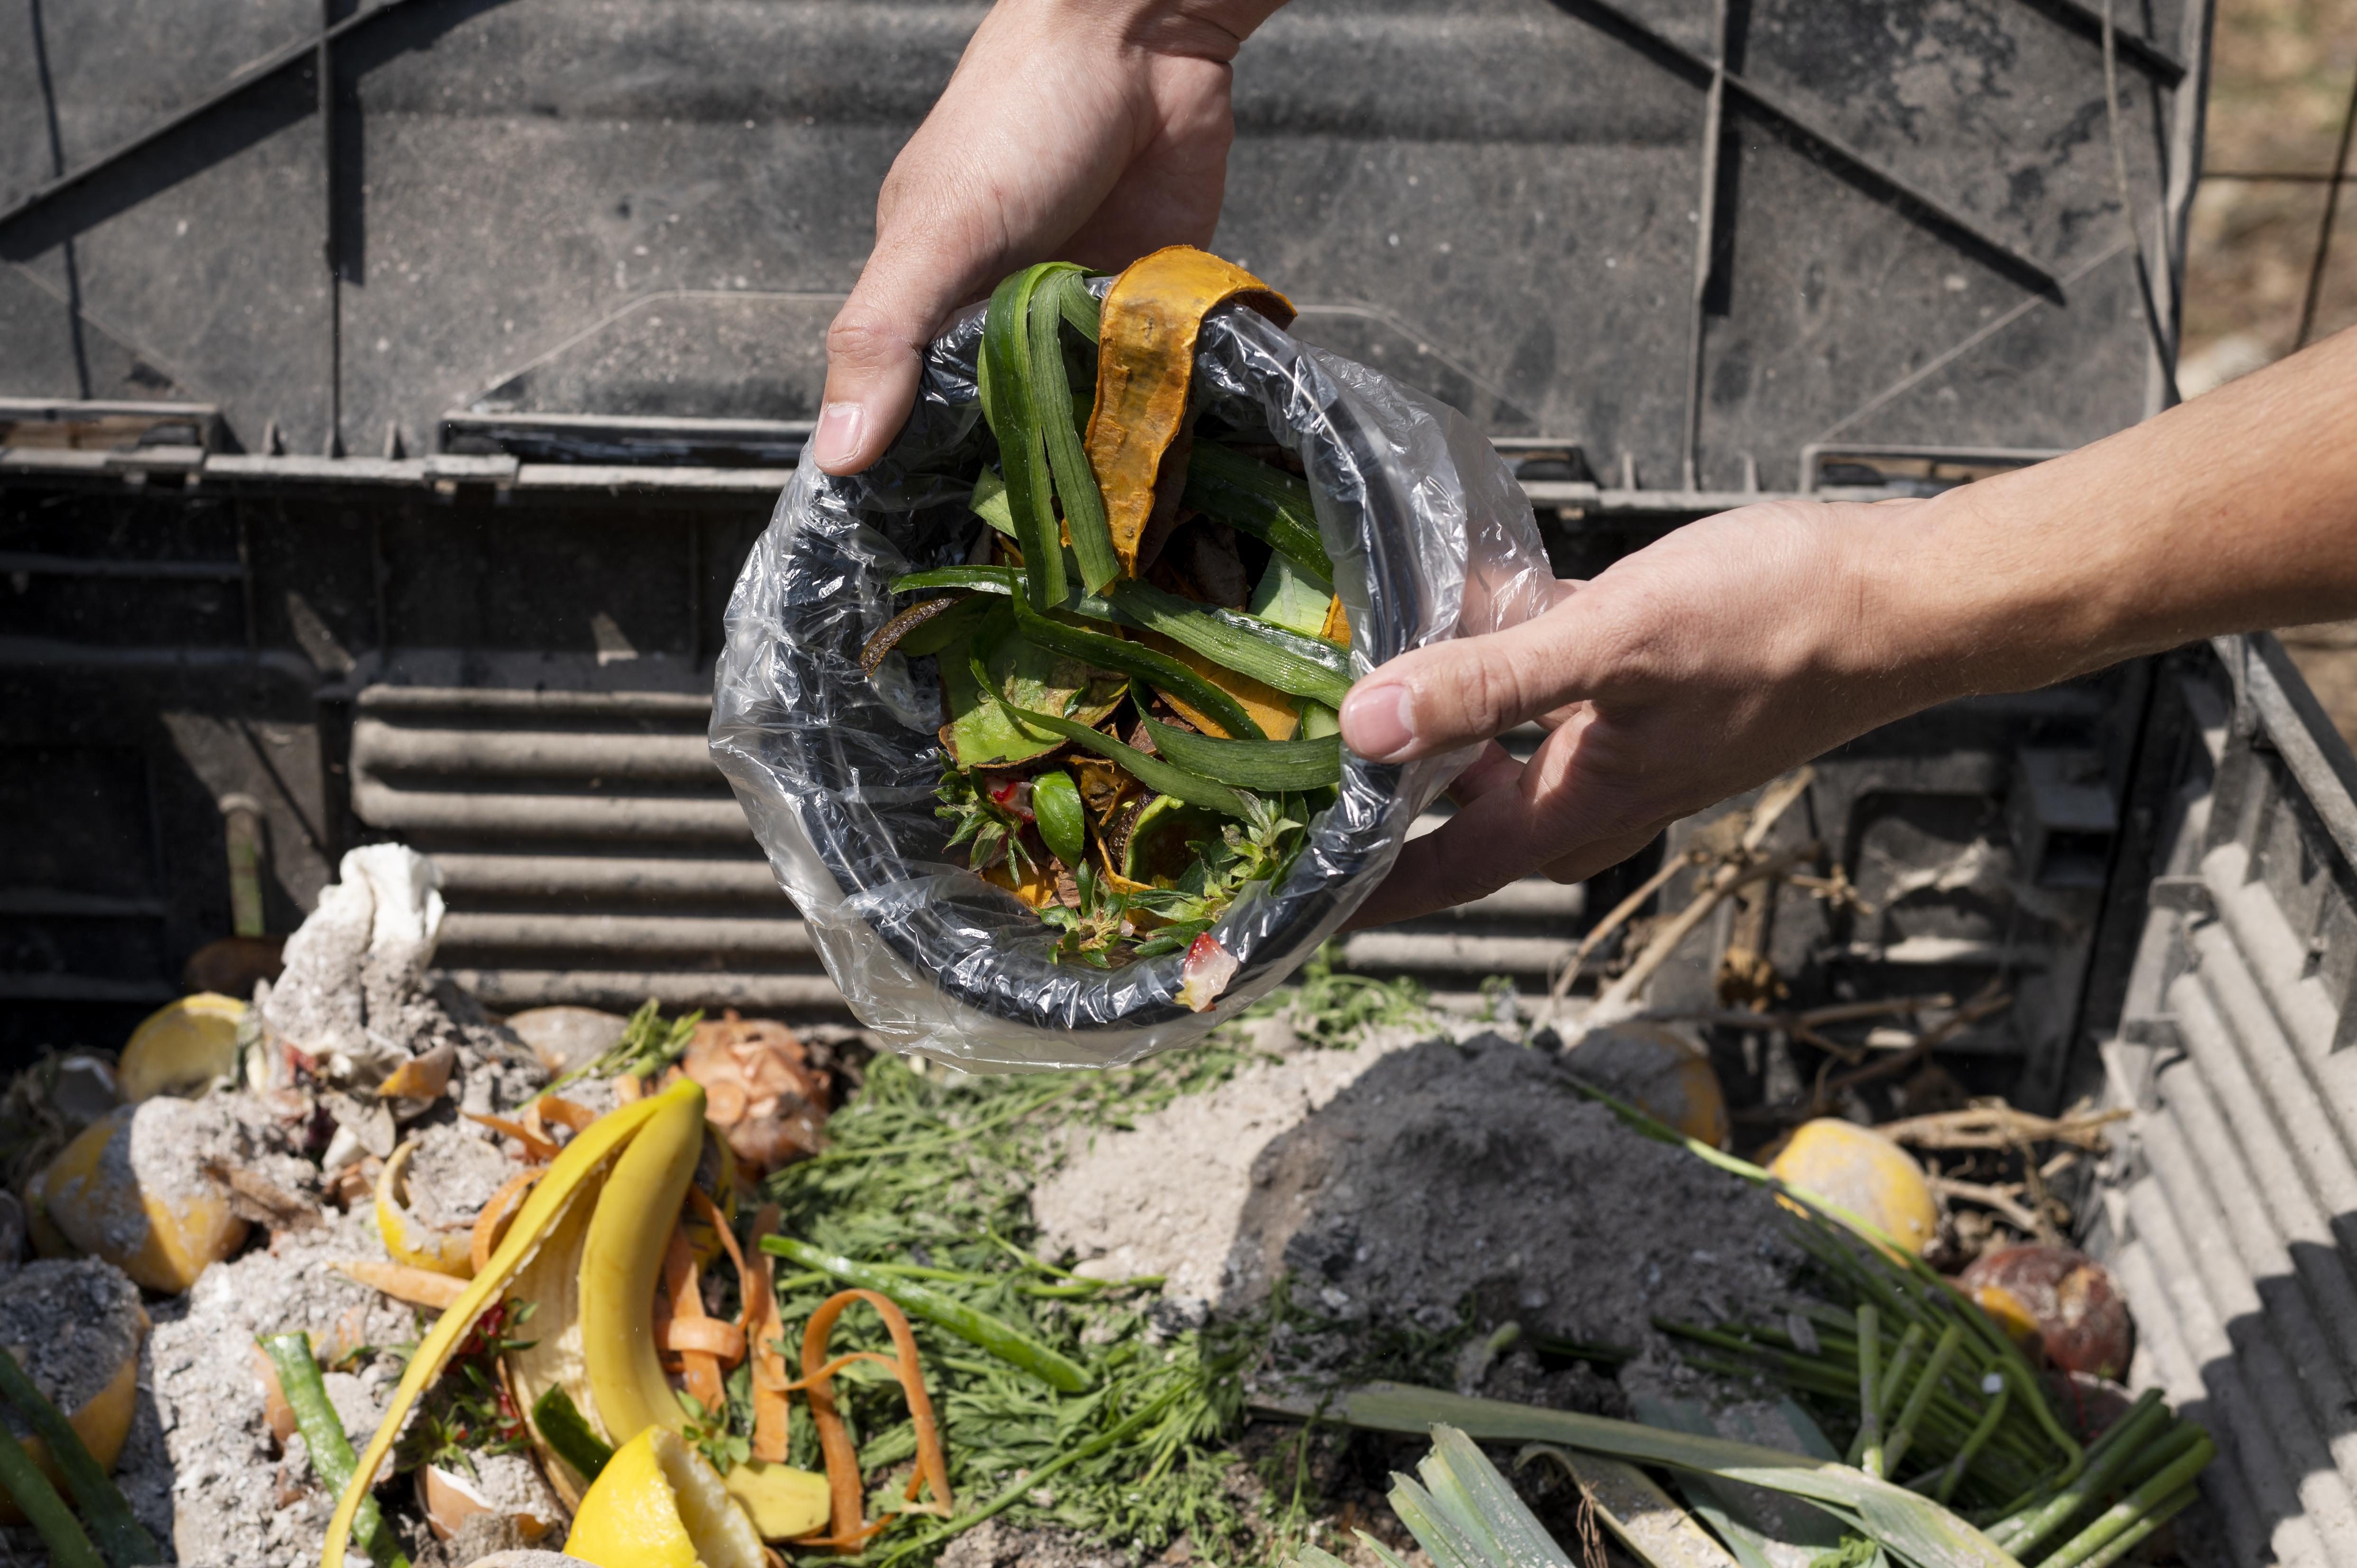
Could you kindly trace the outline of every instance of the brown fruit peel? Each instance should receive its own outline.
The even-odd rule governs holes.
[[[1084,446],[1105,503],[1109,532],[1125,573],[1134,575],[1156,508],[1157,488],[1165,458],[1186,422],[1195,348],[1203,317],[1219,306],[1239,300],[1284,327],[1297,314],[1289,301],[1247,271],[1191,246],[1165,247],[1132,264],[1115,281],[1102,304],[1097,391]]]

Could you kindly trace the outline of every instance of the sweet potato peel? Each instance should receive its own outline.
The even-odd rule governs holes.
[[[1102,304],[1096,396],[1084,446],[1105,504],[1108,526],[1123,571],[1134,576],[1153,515],[1163,459],[1185,422],[1197,339],[1203,317],[1220,305],[1237,299],[1285,327],[1297,314],[1289,301],[1243,268],[1190,246],[1172,246],[1143,258],[1121,274]]]

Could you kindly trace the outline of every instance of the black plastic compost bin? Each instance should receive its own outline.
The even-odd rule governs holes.
[[[821,333],[867,249],[876,182],[950,72],[979,6],[693,1],[382,0],[378,3],[0,4],[0,1035],[8,1049],[117,1044],[202,943],[233,929],[230,842],[263,852],[244,925],[290,930],[350,845],[395,837],[434,853],[447,881],[443,961],[497,1008],[558,1001],[747,1006],[799,1019],[840,1006],[704,748],[726,588],[800,450],[822,374]],[[2099,437],[2166,403],[2212,13],[2204,0],[2117,4],[2108,105],[2102,10],[2083,0],[1535,0],[1352,5],[1297,0],[1238,60],[1239,138],[1217,246],[1304,304],[1297,331],[1462,408],[1518,466],[1560,570],[1584,575],[1691,517],[1771,494],[1918,494]],[[2087,1216],[2132,1290],[2152,1378],[2220,1430],[2212,1544],[2235,1563],[2354,1558],[2357,1060],[2356,768],[2268,638],[1918,716],[1826,757],[1792,829],[1821,839],[1872,911],[1777,902],[1756,934],[1802,1004],[1836,995],[2009,986],[2017,1004],[1946,1044],[1940,1063],[1967,1085],[2040,1108],[2098,1091],[2139,1112]],[[1497,975],[1532,999],[1646,862],[1579,888],[1527,881],[1456,913],[1347,939],[1344,966],[1420,976],[1454,1005]],[[1779,1070],[1728,1036],[1713,1047],[1738,1100]],[[1664,1001],[1708,988],[1692,970],[1656,982]]]

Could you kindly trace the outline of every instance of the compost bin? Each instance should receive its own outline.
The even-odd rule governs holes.
[[[133,8],[0,0],[15,44],[0,51],[0,988],[6,1049],[116,1045],[215,940],[292,932],[352,846],[391,840],[432,854],[448,903],[437,962],[486,1005],[736,1006],[808,1023],[841,1006],[705,751],[711,669],[729,585],[801,450],[823,373],[822,332],[866,253],[876,183],[952,70],[980,6],[437,0]],[[1692,517],[1773,495],[1915,496],[2082,444],[2166,405],[2211,14],[2202,0],[2102,8],[2076,0],[1357,5],[1297,0],[1237,62],[1238,139],[1218,248],[1302,302],[1297,331],[1459,407],[1515,462],[1559,571],[1582,575]],[[2357,767],[2266,636],[2143,661],[2047,692],[1954,704],[1870,735],[1824,761],[1780,833],[1816,842],[1858,896],[1723,908],[1706,945],[1763,954],[1792,1004],[2004,988],[2013,1004],[1942,1038],[1935,1060],[1964,1087],[2042,1111],[2095,1093],[2136,1113],[2080,1212],[2088,1245],[2116,1260],[2143,1333],[2138,1371],[2218,1430],[2225,1453],[2206,1481],[2233,1561],[2328,1562],[2357,1554],[2350,1380],[2357,1376],[2357,1167],[2345,1050],[2357,1028]],[[1446,1001],[1536,1014],[1566,965],[1575,1005],[1614,957],[1580,935],[1704,830],[1692,824],[1631,865],[1571,888],[1532,878],[1458,911],[1346,939],[1343,971],[1420,976]],[[1710,1026],[1712,1057],[1738,1110],[1786,1091],[1792,1063],[1752,1031]],[[1656,977],[1656,1006],[1706,1004],[1713,964],[1681,960]]]

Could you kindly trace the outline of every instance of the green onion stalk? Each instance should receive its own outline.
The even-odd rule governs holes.
[[[0,1392],[45,1444],[105,1555],[119,1566],[159,1562],[163,1554],[149,1532],[136,1520],[126,1499],[68,1421],[8,1352],[0,1349]],[[32,1509],[23,1509],[29,1520],[35,1518]]]
[[[1582,1083],[1578,1090],[1641,1133],[1781,1194],[1803,1211],[1791,1230],[1834,1293],[1850,1297],[1853,1305],[1811,1305],[1797,1313],[1809,1325],[1806,1341],[1781,1327],[1738,1324],[1712,1329],[1656,1320],[1669,1333],[1742,1359],[1687,1356],[1689,1362],[1747,1378],[1764,1373],[1792,1389],[1857,1408],[1859,1429],[1850,1456],[1871,1475],[1893,1472],[1912,1454],[1932,1463],[1903,1485],[1944,1505],[1963,1492],[2011,1500],[1973,1516],[1994,1541],[2028,1568],[2108,1568],[2192,1500],[2196,1478],[2216,1452],[2206,1431],[2171,1416],[2157,1391],[2149,1391],[2091,1444],[2082,1445],[2069,1433],[2025,1355],[1998,1325],[1919,1259],[1894,1247],[1871,1224],[1813,1194],[1795,1189],[1759,1167],[1680,1133],[1598,1088]],[[1931,1352],[1908,1388],[1914,1360],[1928,1342]]]
[[[327,1395],[321,1373],[311,1350],[307,1333],[297,1332],[264,1337],[259,1343],[275,1369],[282,1392],[293,1412],[315,1469],[330,1496],[340,1496],[350,1485],[357,1462],[341,1423]],[[354,1520],[354,1533],[376,1568],[409,1568],[409,1562],[372,1498],[364,1498]]]
[[[106,1564],[76,1518],[23,1446],[4,1430],[0,1430],[0,1485],[39,1534],[58,1568],[106,1568]]]

